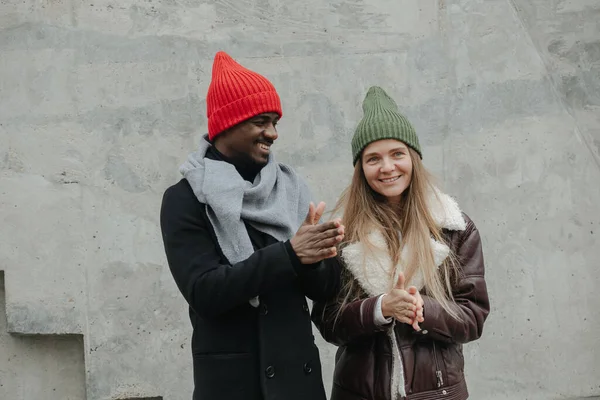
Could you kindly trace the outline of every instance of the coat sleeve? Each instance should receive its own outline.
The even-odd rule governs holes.
[[[309,265],[302,265],[290,245],[289,246],[291,253],[290,258],[291,258],[298,276],[298,282],[301,287],[304,294],[314,302],[325,302],[336,295],[340,282],[340,275],[341,271],[339,267],[339,263],[334,262],[335,258],[327,259],[315,264]]]
[[[315,302],[311,313],[311,317],[324,339],[330,343],[338,346],[345,345],[364,336],[370,335],[384,331],[391,327],[392,323],[381,325],[377,324],[375,320],[375,308],[378,304],[378,300],[380,296],[376,296],[351,302],[347,304],[340,310],[340,305],[337,299],[337,295],[329,296],[328,301],[319,301]],[[330,264],[332,270],[336,270],[338,276],[337,281],[336,292],[340,290],[339,286],[341,269],[341,263],[338,258],[327,260],[326,264]]]
[[[248,304],[249,300],[282,283],[294,280],[297,276],[287,251],[285,242],[278,242],[258,250],[247,259],[233,265],[225,263],[206,219],[203,205],[197,201],[192,192],[188,193],[176,185],[166,191],[163,197],[160,219],[163,241],[170,270],[179,289],[192,309],[201,317],[217,317],[241,305]]]
[[[420,324],[422,334],[437,340],[453,343],[466,343],[478,339],[482,335],[484,323],[490,311],[490,307],[486,284],[484,277],[484,262],[480,235],[472,221],[465,216],[467,227],[461,235],[456,254],[461,269],[458,282],[453,288],[453,296],[455,302],[452,306],[460,318],[460,321],[454,318],[441,307],[440,303],[431,297],[423,295],[424,305],[424,322]]]

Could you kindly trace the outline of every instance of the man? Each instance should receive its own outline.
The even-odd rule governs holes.
[[[185,178],[165,191],[161,211],[161,226],[167,258],[173,276],[188,305],[193,330],[192,345],[195,390],[193,400],[325,400],[319,353],[314,341],[309,310],[305,296],[317,300],[325,300],[333,294],[336,275],[320,261],[336,255],[336,246],[343,238],[344,228],[338,220],[317,224],[324,210],[324,203],[313,206],[306,184],[287,166],[274,162],[270,149],[278,136],[276,125],[282,114],[279,96],[270,82],[264,77],[243,67],[222,51],[214,59],[211,83],[207,94],[208,134],[201,142],[199,150],[189,156],[179,170]]]

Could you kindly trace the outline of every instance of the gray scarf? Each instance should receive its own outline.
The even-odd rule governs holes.
[[[181,165],[179,171],[189,183],[199,201],[206,205],[206,210],[209,220],[214,228],[219,245],[225,256],[232,265],[246,259],[255,252],[245,226],[244,221],[260,231],[267,234],[280,241],[286,241],[294,235],[306,217],[311,196],[307,185],[291,168],[276,162],[271,154],[267,163],[251,183],[243,179],[233,165],[227,162],[205,158],[206,150],[212,145],[203,138],[197,151],[189,155],[187,161]],[[258,297],[249,301],[255,307],[259,305]]]

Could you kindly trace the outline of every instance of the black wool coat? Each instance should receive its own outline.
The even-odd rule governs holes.
[[[163,197],[160,221],[168,264],[177,285],[189,305],[189,315],[193,329],[192,346],[195,391],[193,400],[325,400],[319,352],[315,344],[306,296],[315,301],[325,301],[334,294],[337,283],[336,271],[324,264],[304,265],[300,263],[289,242],[280,242],[246,224],[255,252],[247,259],[234,265],[230,264],[220,248],[213,228],[206,214],[206,206],[200,203],[186,179],[167,189]],[[260,306],[256,308],[250,305],[248,300],[260,295]]]

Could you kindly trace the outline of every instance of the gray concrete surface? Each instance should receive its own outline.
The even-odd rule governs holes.
[[[0,272],[0,399],[4,400],[19,399],[70,400],[78,400],[85,399],[85,368],[83,352],[83,342],[80,335],[36,336],[8,335],[5,306],[4,274]]]
[[[474,399],[561,399],[600,396],[600,291],[600,121],[600,3],[596,0],[309,0],[302,2],[263,1],[113,0],[1,0],[0,11],[0,270],[5,271],[7,324],[0,326],[0,398],[10,400],[50,399],[56,386],[66,391],[54,397],[91,400],[138,398],[190,399],[191,385],[190,329],[184,304],[166,267],[158,225],[158,211],[163,190],[178,179],[177,167],[206,130],[205,99],[213,54],[220,49],[271,79],[281,95],[285,114],[275,150],[278,158],[296,166],[309,180],[317,196],[332,205],[351,174],[350,139],[365,91],[373,83],[386,87],[416,126],[424,148],[425,162],[476,223],[483,234],[493,312],[483,338],[465,348],[469,385]],[[325,369],[325,384],[330,386],[334,348],[320,341]],[[84,361],[80,358],[73,334],[83,336]],[[85,396],[78,375],[85,374]]]

